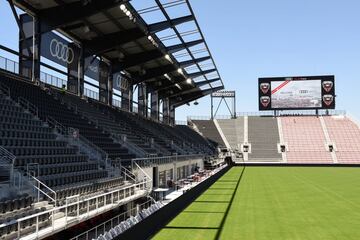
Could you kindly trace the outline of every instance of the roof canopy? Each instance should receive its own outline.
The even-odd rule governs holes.
[[[146,81],[149,91],[158,91],[160,99],[169,97],[176,107],[224,88],[222,80],[213,59],[188,0],[176,0],[164,2],[157,0],[140,1],[134,0],[41,0],[14,0],[14,4],[23,10],[39,19],[42,23],[41,32],[56,30],[83,46],[85,56],[99,56],[112,64],[113,71],[122,71],[131,77],[134,84]],[[148,6],[143,6],[145,1]]]

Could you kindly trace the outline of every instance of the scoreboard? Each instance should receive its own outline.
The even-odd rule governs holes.
[[[317,76],[295,77],[285,77],[263,78],[259,78],[259,84],[258,88],[259,92],[259,110],[293,110],[300,109],[298,110],[315,109],[335,109],[335,77],[331,75],[332,76]]]

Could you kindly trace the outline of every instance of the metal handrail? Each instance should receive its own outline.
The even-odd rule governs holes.
[[[85,239],[82,237],[86,236],[85,240],[86,239],[89,239],[89,233],[94,231],[95,229],[95,237],[98,237],[99,233],[98,229],[101,229],[101,227],[104,231],[105,226],[109,224],[111,221],[111,228],[113,228],[113,221],[114,219],[118,219],[118,221],[116,222],[120,223],[119,219],[122,217],[123,221],[128,218],[129,215],[133,215],[134,214],[130,214],[135,211],[137,212],[139,208],[145,209],[141,207],[146,205],[151,206],[152,202],[155,203],[154,199],[149,196],[150,200],[146,201],[146,202],[139,205],[138,206],[128,210],[127,211],[120,214],[92,228],[70,239],[71,240]],[[150,204],[150,205],[147,204],[151,203]]]
[[[39,112],[37,107],[26,99],[22,97],[18,97],[18,104],[24,108],[37,117],[39,116],[38,113]]]
[[[28,175],[30,179],[34,180],[37,184],[37,187],[34,183],[33,187],[46,196],[51,200],[53,201],[55,206],[57,206],[57,193],[49,187],[44,183],[38,179],[29,172],[27,175]],[[54,194],[54,198],[53,198],[46,193],[46,192],[41,189],[42,186]]]
[[[0,84],[0,91],[4,93],[6,96],[10,97],[10,88],[7,86],[1,83]]]
[[[134,144],[130,144],[126,141],[123,140],[121,136],[118,136],[121,134],[116,134],[108,128],[107,127],[103,127],[104,130],[111,135],[112,138],[116,141],[117,141],[123,145],[124,145],[136,155],[140,153],[144,156],[148,155],[147,154],[143,149],[139,147]],[[130,140],[129,142],[131,142]]]
[[[108,157],[108,153],[107,153],[99,147],[90,141],[79,133],[79,135],[78,136],[81,141],[94,149],[98,152],[99,152],[102,157],[104,161],[107,161]]]
[[[155,163],[158,165],[171,163],[176,162],[180,162],[194,159],[198,158],[202,158],[205,156],[201,154],[191,154],[189,155],[178,155],[159,157],[140,158],[132,159],[132,166],[133,168],[134,166],[133,164],[136,163],[140,166],[150,166],[154,164]]]
[[[14,155],[2,146],[0,146],[0,165],[1,163],[4,164],[13,164],[16,158],[16,156]],[[5,160],[8,159],[8,161],[2,161]]]
[[[0,165],[8,167],[10,172],[10,184],[16,185],[14,184],[14,168],[16,157],[15,155],[10,152],[2,146],[0,146]]]
[[[136,167],[145,175],[146,179],[144,180],[147,180],[151,182],[152,180],[152,178],[139,166],[136,162],[135,160],[133,163],[133,165],[134,163]]]
[[[46,118],[46,122],[50,124],[50,126],[54,127],[55,129],[59,131],[60,134],[67,135],[68,133],[68,128],[63,125],[56,120],[52,117],[51,116],[47,116]]]
[[[135,182],[137,182],[135,178],[132,176],[134,174],[126,168],[122,166],[120,166],[120,168],[123,172],[125,176],[129,178]]]
[[[66,209],[72,206],[76,206],[78,207],[82,204],[87,204],[87,211],[82,220],[86,220],[90,217],[89,212],[90,211],[88,207],[91,201],[96,200],[96,209],[98,209],[99,198],[103,199],[103,198],[107,199],[107,195],[113,197],[118,193],[118,197],[117,201],[119,202],[123,200],[131,197],[137,193],[135,191],[132,195],[130,190],[128,195],[125,190],[135,189],[147,191],[143,188],[145,188],[144,182],[140,182],[142,183],[133,184],[129,186],[104,193],[84,199],[78,199],[78,201],[70,203],[66,205],[62,206],[57,206],[54,208],[47,210],[31,215],[20,218],[14,221],[18,224],[18,239],[20,239],[20,229],[21,223],[29,219],[36,218],[38,223],[39,216],[46,214],[50,214],[52,221],[52,229],[55,230],[54,220],[54,214],[58,212],[63,211],[67,212]],[[67,219],[67,215],[65,213],[65,229],[68,225],[68,223],[73,221]],[[14,223],[12,222],[0,224],[0,229]],[[37,237],[39,237],[38,232],[38,228],[36,228]],[[123,196],[120,200],[121,192],[123,193]],[[105,200],[104,205],[109,205]],[[112,200],[111,204],[115,203]]]

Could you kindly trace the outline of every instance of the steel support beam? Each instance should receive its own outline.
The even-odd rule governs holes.
[[[172,81],[167,81],[167,83],[163,85],[156,87],[155,87],[151,90],[156,91],[161,91],[165,90],[169,88],[175,87],[175,84],[179,84],[187,80],[183,77],[175,77],[177,78],[172,78]]]
[[[87,55],[85,56],[98,55],[108,51],[112,50],[118,46],[120,46],[129,42],[131,42],[145,36],[143,31],[137,28],[127,30],[123,31],[109,34],[101,36],[91,40],[87,40],[83,42],[84,47],[88,50]]]
[[[76,21],[90,16],[98,13],[105,10],[118,6],[122,3],[128,2],[128,0],[106,0],[108,1],[100,0],[91,0],[88,4],[84,5],[82,1],[77,1],[63,5],[45,9],[38,11],[39,18],[46,22],[48,28],[41,31],[47,32],[54,29],[59,28],[68,24]]]
[[[224,87],[223,86],[219,86],[211,89],[201,90],[197,92],[193,92],[179,96],[178,95],[175,99],[171,100],[176,102],[175,103],[174,106],[177,107],[183,105],[187,103],[195,100],[214,92],[224,89]],[[180,96],[181,100],[177,101],[176,98],[179,98]]]
[[[206,80],[198,82],[197,82],[194,84],[198,87],[204,86],[204,85],[218,81],[222,80],[220,78],[216,78],[214,79]]]
[[[208,70],[202,71],[188,74],[188,77],[193,78],[194,78],[204,75],[211,73],[218,70],[214,69],[210,69]]]
[[[123,60],[120,61],[122,62],[115,63],[113,66],[113,71],[115,72],[119,71],[148,62],[148,61],[155,60],[164,56],[162,52],[157,49],[149,51],[146,52],[143,52],[136,54],[125,56]]]
[[[143,75],[134,75],[134,79],[138,80],[137,81],[136,83],[140,83],[153,78],[164,75],[165,73],[169,73],[177,70],[176,66],[172,64],[169,64],[164,66],[148,69],[146,69],[146,73]]]
[[[186,22],[192,21],[194,20],[194,16],[193,15],[190,15],[181,17],[173,19],[172,19],[169,21],[164,21],[156,23],[150,24],[148,27],[149,32],[151,33],[155,33],[172,27]]]
[[[193,59],[187,61],[179,62],[180,67],[184,68],[194,64],[197,64],[204,61],[211,59],[211,57],[209,56],[205,56],[207,57],[204,57]]]
[[[184,44],[178,44],[166,47],[166,51],[169,53],[173,53],[183,50],[183,49],[192,47],[205,42],[204,41],[203,39],[199,39],[201,40],[196,40],[188,42],[187,42]]]

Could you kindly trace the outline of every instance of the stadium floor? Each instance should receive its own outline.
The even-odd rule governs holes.
[[[297,239],[305,240],[324,239],[328,240],[335,239],[360,239],[360,168],[322,167],[246,167],[241,178],[243,167],[233,167],[183,211],[163,228],[153,239],[160,240],[188,240],[219,239],[264,240],[274,239],[279,240],[284,239],[289,240]]]

